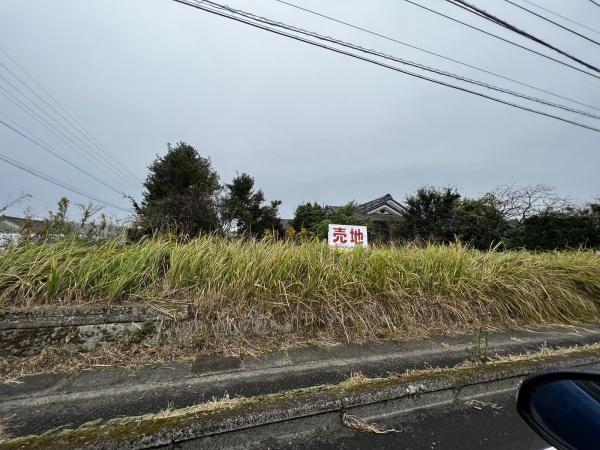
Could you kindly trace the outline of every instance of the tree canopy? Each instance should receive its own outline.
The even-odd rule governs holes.
[[[370,238],[374,241],[423,241],[442,244],[458,240],[479,249],[489,249],[501,243],[503,248],[522,248],[537,250],[600,246],[600,204],[594,203],[584,207],[575,207],[566,199],[557,196],[552,188],[544,185],[521,186],[502,186],[480,198],[463,198],[455,188],[423,187],[406,197],[401,218],[372,218],[360,214],[357,205],[351,202],[342,207],[332,208],[309,202],[298,205],[286,234],[288,238],[300,241],[313,238],[326,239],[329,224],[368,225]],[[243,236],[263,237],[267,235],[284,236],[282,224],[278,216],[280,200],[267,201],[262,190],[256,188],[254,178],[246,173],[239,174],[229,183],[222,186],[209,158],[202,157],[192,145],[180,142],[173,146],[168,143],[166,155],[156,157],[149,169],[141,204],[133,203],[138,214],[135,226],[138,233],[171,232],[181,235],[196,236],[202,233],[216,231]],[[61,205],[52,223],[64,221],[68,202]],[[82,226],[94,210],[91,206],[84,210]]]
[[[313,203],[308,202],[300,204],[296,208],[294,217],[290,224],[295,230],[300,231],[302,228],[314,232],[319,224],[326,219],[327,214],[324,207],[315,202]]]
[[[582,247],[600,247],[600,216],[597,205],[592,205],[588,208],[574,209],[567,211],[547,211],[527,217],[509,231],[507,238],[507,245],[512,248],[523,248],[542,251]]]
[[[168,145],[168,152],[163,156],[158,156],[149,167],[149,173],[144,184],[145,189],[142,204],[136,208],[138,213],[138,224],[144,232],[169,231],[192,236],[205,232],[211,232],[220,229],[217,210],[217,196],[220,190],[219,177],[217,173],[212,167],[210,159],[202,157],[194,147],[180,141],[174,146]]]
[[[278,215],[278,209],[281,202],[277,200],[265,204],[265,196],[261,189],[255,190],[254,186],[255,182],[254,178],[244,172],[234,178],[231,183],[225,185],[225,193],[222,203],[222,216],[224,224],[228,227],[233,226],[238,234],[243,235],[250,235],[260,237],[264,235],[266,230],[269,230],[276,234],[280,234],[283,230]]]
[[[431,187],[424,187],[417,190],[416,193],[407,197],[405,203],[405,208],[403,213],[404,225],[404,233],[409,240],[419,239],[435,242],[449,242],[455,239],[455,231],[453,221],[455,211],[461,197],[459,193],[453,188],[444,188],[440,189]]]

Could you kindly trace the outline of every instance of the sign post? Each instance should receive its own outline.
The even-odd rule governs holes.
[[[328,231],[328,243],[330,247],[341,249],[353,249],[358,246],[364,247],[368,247],[367,226],[329,224]]]

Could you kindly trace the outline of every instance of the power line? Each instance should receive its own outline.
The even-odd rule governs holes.
[[[504,0],[508,3],[529,13],[533,15],[542,19],[543,20],[561,28],[569,32],[595,44],[600,46],[600,42],[599,42],[588,37],[558,23],[541,15],[510,0]]]
[[[54,107],[48,102],[32,88],[21,78],[0,62],[1,66],[22,84],[69,124],[72,128],[76,130],[102,153],[107,160],[113,163],[116,169],[122,171],[126,178],[128,176],[139,183],[143,182],[137,177],[125,166],[118,161],[115,156],[111,154],[86,130],[84,126],[73,117],[60,103],[57,99],[53,96],[14,58],[0,45],[0,50],[22,73],[26,75],[33,84],[51,101],[55,104],[57,108]],[[59,108],[62,113],[56,109]]]
[[[72,162],[62,156],[47,146],[41,143],[37,140],[29,136],[11,125],[0,119],[0,123],[11,130],[54,156],[87,176],[100,183],[114,192],[122,196],[126,195],[124,193],[119,191],[99,178]]]
[[[594,74],[575,66],[547,55],[525,46],[487,31],[472,25],[420,4],[412,0],[403,0],[406,2],[452,21],[458,23],[492,37],[542,57],[570,68],[587,75],[595,78],[600,79],[600,76]]]
[[[122,207],[94,196],[86,193],[70,185],[42,172],[32,168],[5,155],[0,153],[0,160],[19,169],[29,173],[41,179],[63,188],[67,190],[87,198],[98,203],[118,209],[130,213],[134,211]]]
[[[52,114],[50,114],[16,86],[2,75],[0,75],[0,79],[6,83],[23,97],[29,101],[29,103],[35,107],[49,118],[77,142],[78,147],[84,148],[100,163],[109,168],[111,175],[115,170],[120,172],[119,174],[124,180],[129,181],[132,186],[138,186],[126,177],[128,176],[119,165],[106,157],[106,155],[99,153],[86,142],[82,140],[79,136],[75,134]],[[64,115],[50,104],[26,83],[0,61],[0,67],[4,68],[9,73],[53,111],[54,113],[59,115],[69,125],[81,134],[79,130],[67,121]]]
[[[82,149],[85,153],[85,158],[93,164],[103,164],[108,176],[114,176],[114,169],[110,166],[101,158],[89,149],[89,147],[84,145],[81,140],[67,129],[51,115],[33,101],[25,94],[4,77],[0,74],[0,80],[3,80],[19,94],[27,100],[33,107],[37,107],[36,111],[0,85],[0,92],[37,121],[47,128],[59,134],[63,138],[58,138],[70,145],[78,154]],[[54,120],[53,124],[37,112],[38,110],[45,114],[48,118]],[[121,179],[114,178],[120,186],[126,187],[121,183]],[[94,158],[96,162],[94,162],[89,158]]]
[[[600,111],[599,107],[593,106],[565,96],[546,90],[540,88],[476,66],[443,55],[399,40],[362,27],[347,22],[307,8],[282,0],[275,0],[275,1],[326,19],[367,33],[408,47],[464,66],[520,85],[537,91],[593,109]]]
[[[445,0],[449,3],[484,18],[485,19],[503,27],[554,51],[599,73],[600,69],[593,65],[549,43],[544,40],[533,35],[486,11],[464,0]]]
[[[107,159],[105,154],[99,153],[86,142],[82,140],[79,136],[73,133],[70,129],[57,119],[56,114],[51,114],[43,108],[17,86],[0,74],[0,80],[2,80],[22,97],[26,99],[36,110],[42,113],[53,122],[52,126],[54,130],[58,131],[63,137],[67,138],[67,133],[70,141],[74,143],[78,151],[82,150],[86,152],[98,162],[108,169],[108,173],[112,175],[119,170],[119,166],[112,161]],[[51,107],[51,106],[22,80],[5,66],[0,61],[0,67],[2,67],[18,80],[29,90]],[[138,186],[126,177],[122,175],[126,173],[122,171],[119,175],[124,180],[129,181],[132,186]],[[47,120],[43,119],[48,125],[49,123]],[[57,110],[55,112],[60,114]],[[120,184],[121,179],[118,180]],[[39,117],[39,114],[35,114]]]
[[[0,84],[0,94],[2,94],[30,116],[38,123],[48,130],[61,141],[77,152],[79,152],[80,148],[77,143],[55,126],[26,104],[9,92],[2,86]],[[109,170],[106,174],[122,187],[125,187],[119,179],[115,177],[113,173]],[[87,153],[80,154],[89,162],[93,164],[103,163],[98,158],[96,162],[92,161]]]
[[[529,0],[521,0],[530,5],[540,9],[562,19],[579,26],[600,35],[600,31],[596,29],[590,27],[586,25],[571,19],[567,17],[549,9],[534,2]]]
[[[216,15],[276,34],[283,36],[337,53],[367,62],[417,78],[460,91],[468,93],[519,109],[555,119],[600,133],[600,129],[578,122],[525,106],[506,101],[480,92],[432,78],[391,65],[357,54],[333,47],[299,36],[282,31],[265,25],[248,20],[220,11],[206,7],[202,4],[194,3],[184,0],[172,0],[175,2],[182,4]]]
[[[588,0],[595,5],[600,7],[600,3],[599,3],[594,0]]]
[[[317,33],[276,21],[247,12],[236,9],[207,0],[203,0],[202,4],[207,4],[218,9],[227,11],[234,14],[272,26],[278,27],[290,31],[348,48],[396,62],[464,82],[528,100],[589,117],[600,119],[599,115],[575,109],[564,105],[558,104],[490,84],[468,78],[452,73],[427,66],[380,52],[369,49],[328,36],[324,36]]]
[[[76,120],[58,101],[55,97],[50,94],[31,74],[0,45],[0,51],[17,67],[28,77],[31,82],[57,106],[72,122],[66,121],[76,129],[92,143],[101,152],[110,160],[114,160],[117,165],[117,160],[113,155],[109,155],[107,150],[98,143],[97,139],[92,136],[81,123]],[[135,180],[141,183],[141,181],[125,166],[121,164],[119,167]],[[41,98],[38,93],[23,81],[20,77],[9,71],[9,72],[37,96]],[[59,113],[63,118],[65,117]]]

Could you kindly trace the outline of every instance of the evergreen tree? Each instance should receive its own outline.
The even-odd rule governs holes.
[[[244,172],[234,178],[231,183],[225,185],[226,192],[221,207],[223,221],[227,228],[234,227],[237,233],[241,235],[250,235],[260,237],[264,236],[265,232],[269,230],[277,235],[282,233],[283,230],[278,215],[278,209],[281,202],[277,200],[265,204],[265,198],[264,193],[260,190],[255,191],[254,187],[255,183],[254,178]]]
[[[145,190],[141,205],[134,204],[139,216],[137,223],[143,233],[162,232],[168,231],[189,236],[195,236],[203,232],[211,232],[220,229],[217,211],[217,196],[221,189],[218,175],[212,167],[210,159],[202,157],[194,147],[180,141],[174,147],[169,144],[166,155],[157,157],[149,167],[150,172],[144,184]]]

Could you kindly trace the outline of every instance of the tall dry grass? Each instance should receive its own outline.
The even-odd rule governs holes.
[[[305,334],[327,332],[344,336],[384,336],[472,327],[483,322],[492,325],[548,323],[570,323],[598,317],[600,294],[600,257],[592,252],[578,251],[537,254],[523,251],[503,252],[481,252],[460,246],[400,247],[380,247],[344,252],[331,251],[325,244],[315,242],[303,244],[260,242],[205,237],[185,243],[151,240],[125,246],[115,242],[93,244],[72,240],[13,247],[0,254],[0,305],[13,306],[70,303],[85,301],[144,301],[155,298],[184,300],[195,303],[202,318],[229,330],[251,330],[259,322],[286,331],[301,330]]]

